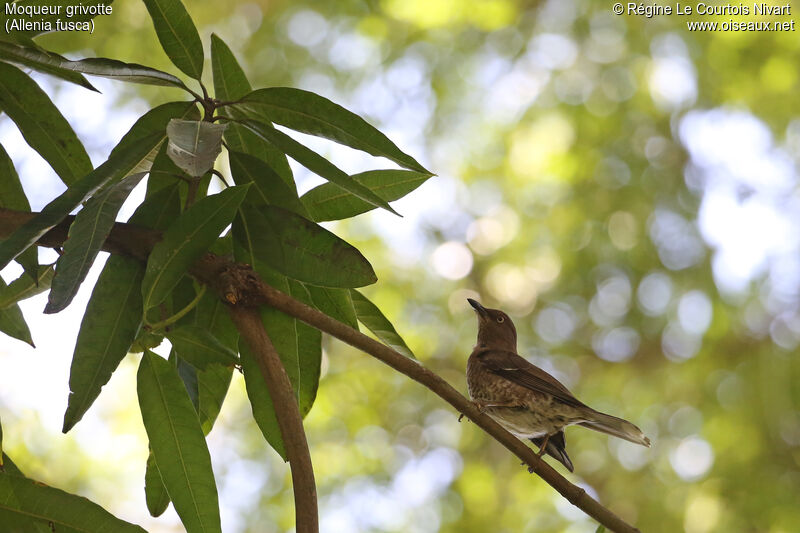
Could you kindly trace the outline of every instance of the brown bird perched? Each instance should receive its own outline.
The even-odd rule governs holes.
[[[572,473],[573,465],[566,452],[564,430],[566,426],[577,424],[649,447],[650,442],[640,429],[628,421],[596,411],[578,400],[565,386],[552,376],[517,354],[517,335],[515,326],[507,314],[499,310],[486,308],[471,298],[467,300],[475,310],[479,323],[477,343],[467,363],[467,382],[470,396],[479,409],[489,415],[511,433],[522,439],[529,439],[540,448],[539,456],[546,453],[559,461]]]

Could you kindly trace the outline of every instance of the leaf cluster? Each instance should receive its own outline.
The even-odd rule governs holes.
[[[243,346],[221,300],[190,277],[190,267],[206,253],[230,256],[253,267],[268,284],[354,328],[361,322],[381,340],[412,358],[412,352],[378,308],[356,289],[376,282],[375,271],[360,251],[318,223],[349,218],[376,208],[394,212],[389,202],[409,194],[432,174],[360,116],[316,94],[288,87],[253,88],[229,47],[216,35],[211,35],[211,90],[203,82],[206,59],[197,29],[180,0],[144,0],[165,55],[190,81],[150,67],[107,58],[69,60],[36,44],[33,33],[4,35],[0,43],[0,109],[13,121],[28,144],[51,166],[67,188],[0,243],[0,269],[15,260],[25,269],[19,279],[0,287],[0,331],[33,345],[32,337],[17,302],[49,289],[46,313],[57,313],[69,306],[115,225],[120,209],[135,187],[146,180],[146,196],[128,222],[163,233],[145,263],[120,254],[109,257],[92,292],[78,335],[69,376],[70,391],[63,427],[65,433],[81,420],[128,352],[142,352],[137,379],[138,403],[151,447],[144,480],[148,510],[157,517],[171,501],[188,532],[221,530],[216,484],[205,439],[219,414],[235,369],[243,372],[253,415],[267,442],[285,459],[286,453],[271,400],[252,353]],[[26,70],[34,70],[95,91],[85,76],[99,76],[132,83],[171,87],[189,96],[155,107],[140,117],[101,164],[94,168],[80,139],[52,101]],[[92,502],[26,479],[5,456],[0,474],[0,522],[24,529],[55,526],[62,530],[140,530],[114,517]],[[262,309],[261,318],[287,372],[303,416],[312,408],[319,383],[321,354],[321,332],[273,309]],[[352,176],[288,134],[286,129],[324,138],[387,160],[401,167],[369,171]],[[11,157],[0,147],[0,208],[10,212],[31,211]],[[77,209],[59,257],[53,265],[38,265],[36,249],[42,237]],[[288,157],[328,181],[299,197]],[[172,346],[168,360],[152,352],[166,337]],[[221,157],[228,157],[231,184],[215,169]],[[217,176],[223,190],[214,194],[210,185]],[[53,4],[76,5],[75,0],[59,0]]]

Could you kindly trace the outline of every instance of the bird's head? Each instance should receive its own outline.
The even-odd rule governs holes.
[[[494,349],[501,349],[516,352],[517,338],[517,334],[515,326],[509,316],[502,310],[486,308],[474,299],[468,298],[468,302],[474,309],[478,318],[479,328],[477,337],[479,346],[483,346]]]

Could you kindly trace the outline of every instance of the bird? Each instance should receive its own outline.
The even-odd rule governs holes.
[[[517,331],[510,317],[502,310],[486,308],[471,297],[468,302],[474,309],[478,319],[477,343],[468,359],[467,368],[467,386],[473,403],[511,433],[521,439],[529,439],[539,448],[538,457],[546,453],[564,465],[570,472],[574,472],[574,467],[566,451],[564,428],[576,424],[648,447],[651,442],[638,427],[628,421],[593,409],[580,401],[557,379],[528,361],[517,353]]]

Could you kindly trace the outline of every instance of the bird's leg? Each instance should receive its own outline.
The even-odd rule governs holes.
[[[537,455],[539,457],[540,457],[545,453],[546,449],[550,436],[549,434],[546,434],[540,446],[540,449]]]
[[[486,408],[493,407],[519,407],[520,405],[518,401],[493,402],[489,403],[478,400],[473,399],[471,402],[481,413],[485,413]],[[463,413],[461,413],[458,419],[459,423],[466,414]]]

